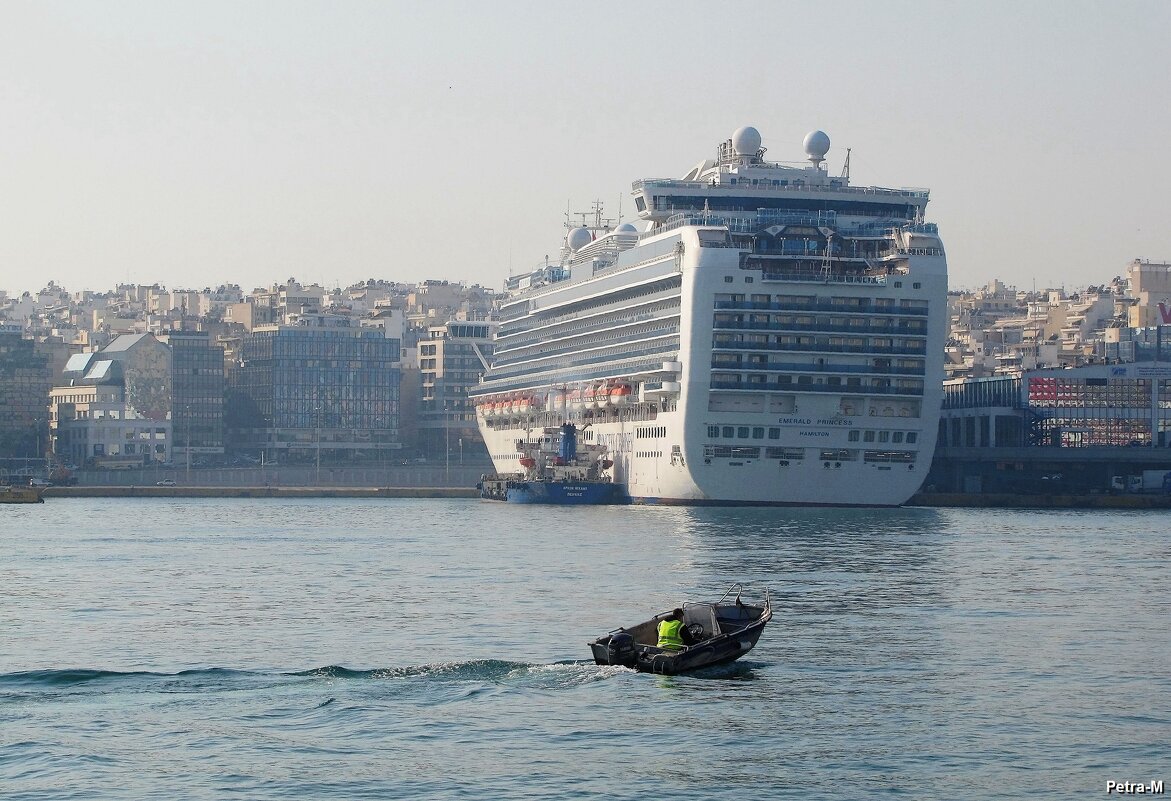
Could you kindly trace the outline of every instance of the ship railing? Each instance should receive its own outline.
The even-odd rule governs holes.
[[[878,258],[888,258],[896,256],[945,256],[943,248],[927,247],[919,248],[892,248],[889,253]]]
[[[779,180],[762,181],[755,184],[748,181],[740,181],[715,184],[705,181],[687,181],[676,179],[643,179],[632,182],[632,190],[637,192],[650,188],[673,188],[693,190],[698,189],[728,189],[764,192],[812,192],[857,194],[900,198],[929,199],[930,189],[899,189],[880,187],[866,187],[846,186],[839,183],[815,184],[793,180],[783,185]]]
[[[887,282],[887,275],[837,275],[820,272],[776,272],[770,271],[764,268],[761,280],[827,284],[885,285]],[[744,269],[756,269],[750,267]]]

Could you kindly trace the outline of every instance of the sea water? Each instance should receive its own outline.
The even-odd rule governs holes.
[[[7,799],[643,799],[674,795],[710,799],[1081,798],[1104,795],[1108,781],[1171,780],[1171,598],[1168,586],[1171,515],[1163,512],[655,508],[651,507],[547,508],[452,500],[53,499],[43,505],[0,507],[0,797]],[[691,676],[659,677],[591,664],[588,640],[689,600],[716,600],[736,581],[750,600],[770,590],[776,613],[755,650],[736,663]]]

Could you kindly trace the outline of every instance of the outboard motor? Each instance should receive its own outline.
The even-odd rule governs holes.
[[[576,427],[571,423],[566,423],[561,426],[560,431],[559,456],[563,461],[564,465],[572,463],[576,456]]]
[[[634,638],[628,632],[619,632],[611,636],[607,646],[607,664],[631,668],[635,665],[637,658]]]

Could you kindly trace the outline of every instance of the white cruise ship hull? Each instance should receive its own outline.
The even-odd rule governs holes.
[[[605,445],[613,476],[635,503],[896,506],[907,502],[927,475],[938,431],[947,314],[945,257],[934,226],[921,221],[928,194],[921,190],[853,189],[819,167],[794,170],[722,150],[720,166],[702,166],[685,181],[636,182],[636,198],[653,226],[646,234],[619,231],[573,243],[557,275],[521,290],[504,303],[492,366],[473,395],[480,429],[499,473],[519,473],[518,446],[565,422],[574,423],[586,441]],[[701,203],[705,211],[665,217],[677,203]],[[721,203],[730,211],[720,215],[706,210]]]

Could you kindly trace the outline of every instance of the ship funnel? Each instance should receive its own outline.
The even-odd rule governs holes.
[[[576,427],[571,423],[566,423],[561,426],[560,431],[559,457],[564,463],[568,464],[574,460],[576,456]]]

